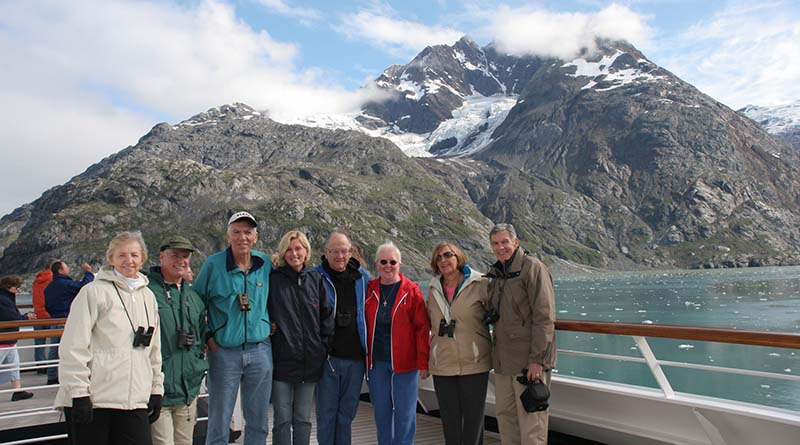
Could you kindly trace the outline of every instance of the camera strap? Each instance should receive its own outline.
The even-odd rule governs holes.
[[[128,319],[134,335],[136,335],[136,329],[133,324],[130,314],[127,309],[125,305],[116,283],[112,283],[122,305]],[[145,314],[147,319],[147,326],[150,327],[149,313],[145,299],[143,297],[143,302],[145,310]],[[136,291],[134,290],[132,293]]]
[[[185,316],[183,311],[185,299],[184,295],[185,285],[181,284],[182,285],[175,284],[179,292],[178,313],[178,317],[176,320],[176,326],[178,326],[178,329],[183,330],[185,326],[185,317],[188,316],[188,301],[186,301],[186,309],[187,315]],[[166,283],[163,279],[163,275],[162,274],[161,284],[167,297],[167,301],[172,309],[172,297],[169,288],[170,283]],[[174,315],[174,309],[173,311],[173,317]]]

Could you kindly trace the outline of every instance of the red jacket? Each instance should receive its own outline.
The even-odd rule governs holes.
[[[52,318],[45,308],[45,301],[44,290],[52,281],[52,272],[49,270],[37,273],[32,288],[32,302],[37,319]]]
[[[392,370],[397,373],[428,369],[430,327],[425,302],[421,291],[418,285],[401,274],[401,283],[392,309],[391,338],[391,344]],[[372,369],[372,352],[375,324],[380,298],[380,277],[369,281],[365,303],[365,315],[367,327],[367,368]]]

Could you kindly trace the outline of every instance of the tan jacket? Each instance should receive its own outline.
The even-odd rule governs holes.
[[[104,267],[98,274],[95,281],[83,287],[74,300],[67,320],[59,349],[60,359],[59,369],[60,387],[55,400],[55,407],[72,407],[72,398],[90,396],[94,408],[106,408],[126,410],[146,408],[151,394],[163,394],[163,374],[161,370],[160,336],[157,303],[153,294],[147,286],[147,279],[142,274],[143,284],[131,293],[126,284],[114,274],[110,267]],[[133,347],[134,334],[131,324],[135,327],[155,327],[149,347]]]
[[[556,361],[555,330],[555,309],[554,290],[550,271],[541,261],[517,249],[508,266],[504,267],[499,261],[490,268],[489,294],[490,304],[500,313],[494,329],[495,343],[493,354],[493,365],[496,373],[504,375],[517,375],[531,363],[539,363],[546,369],[553,369]]]
[[[486,372],[491,369],[491,341],[488,328],[483,322],[487,298],[485,284],[481,273],[467,267],[469,276],[454,297],[452,305],[448,304],[438,277],[431,280],[427,303],[428,315],[431,321],[431,351],[428,371],[433,375],[445,376],[468,375]],[[438,335],[440,322],[443,318],[448,323],[452,320],[457,320],[453,337]]]

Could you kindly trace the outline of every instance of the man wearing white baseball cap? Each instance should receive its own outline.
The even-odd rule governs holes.
[[[273,371],[269,316],[267,306],[271,262],[266,254],[253,249],[258,239],[258,224],[254,216],[244,210],[233,214],[229,219],[226,237],[230,247],[207,258],[195,280],[193,288],[202,298],[207,308],[209,333],[207,337],[209,368],[207,382],[209,394],[209,414],[206,444],[227,444],[230,422],[240,382],[242,387],[242,405],[245,421],[244,444],[265,444],[268,436],[268,408],[271,392]]]

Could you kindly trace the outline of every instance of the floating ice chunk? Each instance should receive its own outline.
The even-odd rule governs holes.
[[[772,352],[774,353],[770,353],[769,356],[778,357],[782,356],[780,355],[782,354],[778,353]]]
[[[644,320],[643,319],[642,324],[653,324],[653,321],[651,320]]]
[[[680,349],[693,349],[694,347],[693,345],[689,344],[682,344],[677,347]]]
[[[772,386],[765,384],[761,384],[760,387],[766,389],[768,389]]]

